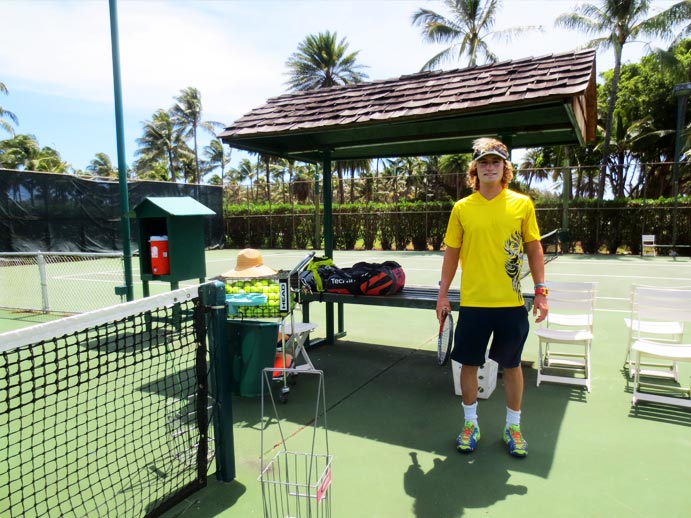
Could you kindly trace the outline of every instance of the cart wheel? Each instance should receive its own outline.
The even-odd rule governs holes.
[[[287,403],[288,399],[288,395],[290,391],[290,388],[286,387],[281,388],[281,392],[279,397],[279,401],[284,404]]]

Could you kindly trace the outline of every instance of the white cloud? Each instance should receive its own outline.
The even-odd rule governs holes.
[[[110,40],[99,35],[108,29],[108,18],[103,16],[103,5],[107,13],[107,4],[84,2],[80,4],[49,2],[23,2],[9,1],[1,3],[2,19],[2,43],[0,47],[0,65],[5,83],[9,77],[24,88],[40,93],[69,96],[73,95],[87,99],[97,99],[104,84],[104,77],[110,66]]]
[[[243,41],[242,36],[224,29],[223,21],[197,9],[194,2],[120,2],[118,7],[120,62],[123,98],[128,109],[153,111],[173,103],[172,97],[189,85],[201,90],[207,105],[216,105],[219,115],[236,116],[265,99],[266,85],[280,84],[283,61],[268,52],[254,49],[251,41]],[[111,104],[113,97],[113,83],[108,6],[106,2],[10,2],[2,2],[3,28],[2,42],[21,42],[20,46],[0,44],[0,66],[5,84],[11,78],[13,87],[47,95]]]

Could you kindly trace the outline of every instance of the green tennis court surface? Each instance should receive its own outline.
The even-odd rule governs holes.
[[[435,361],[437,322],[432,310],[345,306],[347,336],[334,346],[322,346],[310,351],[311,360],[325,375],[330,450],[333,455],[332,517],[375,517],[447,518],[465,516],[491,516],[495,517],[660,515],[676,517],[688,516],[687,480],[691,456],[689,445],[691,411],[651,404],[631,408],[631,393],[622,370],[628,333],[624,324],[632,284],[663,286],[691,286],[691,262],[688,258],[566,255],[547,265],[547,280],[598,281],[593,359],[593,388],[589,394],[579,388],[545,383],[535,387],[536,340],[531,335],[525,349],[525,390],[522,428],[530,446],[530,456],[522,461],[507,456],[500,436],[506,411],[500,378],[495,394],[478,405],[482,437],[476,453],[464,457],[455,451],[453,442],[461,426],[460,398],[454,395],[450,366],[438,368]],[[235,397],[233,402],[237,479],[229,484],[219,483],[210,475],[209,485],[164,515],[195,518],[262,516],[261,488],[257,480],[260,463],[260,410],[259,399]],[[443,256],[437,252],[336,251],[334,259],[338,266],[349,266],[358,261],[396,260],[405,268],[408,284],[435,286]],[[312,408],[314,391],[310,380],[299,377],[287,404],[278,408],[300,446],[309,443],[306,410]],[[289,269],[307,253],[302,251],[262,250],[265,263],[276,269]],[[207,252],[207,275],[211,277],[233,268],[237,250]],[[311,319],[319,325],[313,336],[324,335],[323,309],[315,303]],[[691,373],[688,365],[682,365],[681,379],[688,380]],[[152,291],[165,291],[169,287],[152,282]],[[524,289],[531,289],[530,279],[526,279]]]

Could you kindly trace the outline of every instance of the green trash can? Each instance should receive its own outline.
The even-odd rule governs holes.
[[[228,338],[230,345],[233,361],[232,370],[234,393],[244,397],[255,397],[261,395],[262,377],[262,369],[274,366],[278,338],[279,322],[274,322],[234,319],[227,319]]]

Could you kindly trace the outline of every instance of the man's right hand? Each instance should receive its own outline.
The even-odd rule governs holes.
[[[438,320],[440,324],[445,315],[451,312],[450,303],[448,297],[449,296],[439,295],[436,306],[436,311]]]

